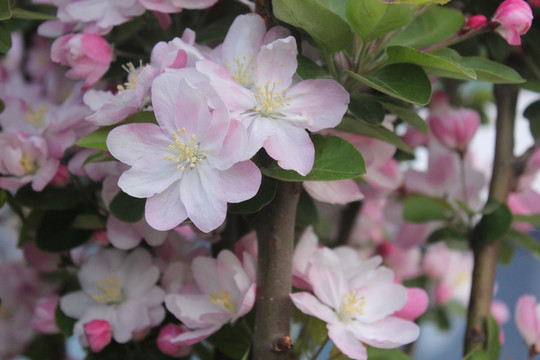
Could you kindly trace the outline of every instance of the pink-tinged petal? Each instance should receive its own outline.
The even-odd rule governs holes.
[[[174,182],[171,186],[161,193],[153,196],[147,199],[145,207],[145,217],[149,225],[155,229],[163,231],[172,229],[187,219],[188,215],[180,196],[180,185],[178,182]]]
[[[112,215],[110,215],[107,221],[107,236],[111,244],[115,247],[119,249],[126,250],[134,248],[139,244],[142,239],[132,226],[127,226],[126,223],[121,221]]]
[[[327,324],[328,331],[328,335],[332,340],[336,346],[341,352],[347,356],[352,359],[359,360],[368,360],[366,346],[352,334],[344,325],[340,323],[334,324]]]
[[[318,239],[310,225],[302,234],[295,248],[293,255],[292,264],[293,286],[300,288],[304,288],[311,289],[311,285],[307,283],[308,279],[307,271],[309,264],[309,260],[311,256],[318,248]]]
[[[232,68],[235,66],[234,59],[241,61],[244,60],[250,61],[259,51],[262,44],[262,40],[266,30],[266,26],[262,17],[256,14],[248,14],[238,16],[231,25],[224,40],[221,49],[223,62]]]
[[[153,11],[154,16],[155,16],[159,23],[161,28],[165,30],[169,28],[172,24],[172,20],[170,15],[166,13],[157,11]]]
[[[426,291],[420,288],[407,288],[407,301],[405,305],[398,311],[392,315],[406,320],[413,321],[425,312],[429,304],[429,300]]]
[[[111,329],[111,325],[108,321],[104,320],[98,320],[96,319],[84,324],[83,326],[86,337],[90,345],[91,351],[96,353],[100,351],[111,342],[112,333]]]
[[[291,34],[290,30],[284,27],[280,26],[274,26],[265,33],[263,40],[263,44],[266,45],[275,41],[276,40],[286,38],[291,35]]]
[[[358,319],[363,322],[370,323],[380,320],[392,314],[396,311],[402,309],[407,300],[407,292],[405,287],[399,284],[390,283],[376,284],[368,288],[357,290],[357,296],[364,298],[365,302],[362,315],[358,316]]]
[[[60,301],[60,308],[67,316],[75,318],[81,318],[85,312],[89,307],[95,306],[96,303],[88,294],[83,291],[76,291],[63,296]]]
[[[236,203],[252,198],[257,192],[260,186],[262,177],[259,169],[252,161],[245,161],[243,162],[237,163],[227,170],[219,172],[223,186],[226,190],[225,194],[227,202]]]
[[[113,156],[119,160],[129,165],[133,165],[141,158],[150,154],[158,154],[167,155],[167,148],[173,141],[172,137],[167,137],[159,127],[154,124],[138,123],[140,124],[129,124],[120,126],[113,129],[109,134],[107,138],[107,147]]]
[[[294,170],[304,176],[310,172],[313,166],[315,151],[313,144],[308,134],[303,128],[299,128],[287,122],[279,120],[275,120],[276,122],[274,127],[275,133],[268,138],[264,143],[264,148],[270,156],[278,161],[278,165],[284,169],[289,169]]]
[[[262,47],[257,57],[256,79],[257,83],[263,86],[267,84],[271,86],[276,86],[276,90],[281,92],[291,84],[292,78],[296,71],[298,63],[296,58],[297,54],[296,42],[294,37],[290,36],[285,39],[279,39],[269,44]]]
[[[293,87],[287,95],[289,99],[287,101],[289,105],[285,108],[286,113],[301,114],[307,117],[308,121],[306,128],[312,131],[319,131],[326,128],[332,128],[340,123],[347,109],[349,101],[349,94],[342,86],[335,81],[330,79],[316,79],[312,80],[304,80]]]
[[[294,304],[299,310],[308,315],[316,317],[328,323],[335,323],[339,321],[334,311],[327,306],[323,304],[315,297],[312,294],[305,292],[290,294],[290,297]]]
[[[181,182],[180,191],[183,203],[190,219],[198,229],[204,232],[209,232],[215,229],[221,225],[225,219],[227,208],[225,193],[225,189],[220,179],[219,172],[201,164],[194,169],[186,171]]]
[[[214,325],[208,327],[185,332],[173,339],[172,341],[180,345],[186,346],[195,344],[205,339],[220,329],[222,325]]]
[[[197,129],[204,128],[210,123],[210,114],[205,96],[198,90],[189,85],[179,74],[168,72],[160,75],[155,79],[152,85],[152,103],[157,120],[161,127],[165,129],[171,133],[176,132],[180,129],[185,128],[187,135],[198,134]]]
[[[213,62],[206,60],[202,60],[196,63],[196,69],[210,78],[211,85],[220,96],[230,112],[238,111],[242,112],[250,109],[254,107],[256,103],[255,97],[251,91],[234,82],[234,81],[230,73],[223,67]]]
[[[369,345],[380,348],[395,348],[415,341],[419,335],[419,327],[414,322],[391,316],[377,322],[369,324],[361,323],[357,321],[351,323],[348,327],[354,334],[359,339],[363,342]]]
[[[311,256],[310,261],[311,265],[308,270],[309,281],[312,285],[315,296],[325,304],[335,309],[340,309],[342,301],[342,296],[348,292],[349,288],[345,276],[341,270],[341,265],[340,260],[334,252],[327,248],[321,248]]]
[[[216,154],[220,152],[224,145],[224,140],[230,130],[230,119],[228,111],[225,106],[222,106],[212,111],[210,122],[206,128],[200,127],[197,132],[197,137],[201,142],[201,147],[210,153]],[[236,145],[241,147],[241,143]]]
[[[165,304],[167,309],[187,326],[191,328],[207,327],[213,323],[201,318],[203,315],[217,313],[218,311],[214,305],[210,301],[207,295],[187,294],[170,294],[165,296]]]
[[[58,160],[54,159],[48,159],[46,163],[41,166],[36,173],[32,182],[32,189],[35,191],[40,191],[44,189],[47,184],[52,180],[57,172],[58,168],[60,164]]]
[[[204,256],[199,256],[194,259],[192,263],[193,276],[199,287],[202,293],[210,293],[222,290],[222,286],[219,280],[217,265],[217,261],[216,259]]]
[[[305,190],[316,200],[333,204],[345,204],[363,199],[364,197],[357,183],[351,179],[346,180],[328,181],[307,181],[303,183]]]
[[[523,295],[518,300],[515,311],[515,319],[516,325],[527,346],[532,346],[540,336],[540,331],[538,317],[536,311],[536,297],[529,295]]]
[[[239,304],[238,311],[237,315],[232,318],[231,321],[235,321],[239,318],[250,312],[253,307],[255,303],[256,295],[256,284],[251,284],[247,291],[246,292],[241,299]]]

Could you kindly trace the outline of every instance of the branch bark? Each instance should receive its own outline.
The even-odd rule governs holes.
[[[464,355],[476,349],[484,349],[486,344],[487,321],[489,316],[494,286],[496,268],[500,244],[500,240],[486,244],[471,238],[471,245],[474,255],[474,265],[472,285],[466,326]],[[489,192],[489,198],[505,203],[511,188],[513,173],[514,124],[515,120],[517,99],[519,88],[511,85],[495,85],[494,92],[497,108],[495,154]]]
[[[255,323],[252,360],[279,360],[288,359],[290,355],[290,340],[289,336],[290,326],[291,302],[289,296],[292,289],[292,256],[294,245],[295,218],[298,201],[302,187],[301,183],[285,182],[279,182],[275,197],[271,203],[261,210],[257,216],[256,227],[258,246],[257,290]]]

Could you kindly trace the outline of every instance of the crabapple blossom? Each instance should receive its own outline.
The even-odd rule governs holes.
[[[530,349],[533,354],[540,352],[540,324],[539,319],[540,307],[536,301],[536,297],[527,294],[520,297],[516,303],[515,314],[515,322],[519,332],[523,338],[526,344]]]
[[[429,117],[428,121],[431,131],[439,142],[444,145],[459,152],[464,153],[469,143],[475,134],[480,124],[480,117],[476,111],[469,109],[456,109],[448,108],[445,110],[433,112]]]
[[[169,323],[162,327],[159,333],[157,340],[157,345],[161,352],[168,355],[175,357],[182,357],[188,355],[191,351],[191,346],[183,346],[179,344],[174,342],[173,339],[185,332],[186,328],[182,326],[177,325]]]
[[[91,351],[96,353],[101,351],[104,347],[108,345],[111,341],[112,334],[111,325],[107,320],[92,320],[84,324],[83,326],[86,339],[89,344]]]
[[[159,230],[172,229],[188,218],[203,232],[209,232],[221,225],[225,219],[227,203],[244,201],[255,195],[261,182],[260,170],[248,158],[245,153],[247,137],[243,128],[238,122],[231,120],[225,108],[209,109],[207,96],[177,73],[164,73],[154,80],[152,92],[152,102],[159,126],[152,124],[130,124],[117,127],[108,134],[107,145],[113,156],[132,167],[121,175],[118,185],[125,192],[134,197],[147,198],[145,216],[151,226]]]
[[[202,9],[210,7],[215,4],[218,0],[139,0],[140,3],[147,9],[163,13],[174,13],[182,11],[183,8],[190,9]]]
[[[170,341],[182,345],[191,345],[206,338],[218,330],[227,323],[233,323],[252,309],[255,301],[255,285],[253,276],[250,276],[252,261],[251,257],[248,253],[244,253],[244,265],[230,250],[222,250],[216,259],[205,257],[198,257],[193,260],[192,265],[193,276],[198,289],[197,293],[183,293],[181,289],[179,294],[168,294],[165,298],[165,303],[168,310],[184,323],[189,329]]]
[[[510,45],[521,45],[521,40],[520,35],[524,35],[529,29],[532,23],[533,17],[532,10],[529,4],[523,0],[504,0],[498,7],[491,20],[494,23],[498,25],[495,29]]]
[[[51,295],[39,299],[34,306],[33,309],[32,319],[30,324],[33,329],[41,333],[46,334],[55,334],[60,332],[56,324],[55,319],[55,311],[59,301],[60,297],[57,295]]]
[[[107,320],[110,324],[114,340],[120,343],[124,343],[130,340],[134,333],[142,331],[160,324],[166,314],[162,305],[165,292],[155,285],[159,277],[159,269],[152,264],[153,259],[149,253],[142,248],[138,248],[129,253],[114,249],[101,249],[84,262],[78,273],[78,277],[82,290],[69,293],[61,298],[60,307],[65,314],[78,320],[74,327],[74,334],[80,336],[85,334],[84,325],[93,320]]]

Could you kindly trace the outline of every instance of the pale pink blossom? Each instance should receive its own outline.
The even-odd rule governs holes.
[[[147,9],[164,13],[172,13],[181,12],[184,8],[189,9],[202,9],[210,7],[215,4],[218,0],[139,0],[140,3]]]
[[[420,288],[407,288],[407,303],[399,310],[392,315],[406,320],[413,321],[420,316],[426,311],[429,304],[429,300],[426,291]]]
[[[46,334],[55,334],[60,332],[56,324],[55,319],[55,311],[59,301],[60,297],[57,295],[50,295],[39,299],[34,306],[33,309],[32,319],[30,324],[33,329],[41,333]]]
[[[526,1],[522,0],[504,0],[498,7],[491,20],[493,22],[499,25],[494,29],[511,45],[521,45],[521,40],[520,35],[525,35],[531,26],[533,18],[532,9]]]
[[[252,309],[255,301],[255,291],[256,285],[244,266],[233,253],[227,250],[222,250],[216,259],[204,257],[196,257],[192,264],[193,275],[198,289],[198,293],[168,294],[165,299],[166,308],[190,329],[170,341],[183,345],[191,345],[206,338],[218,330],[227,323],[233,323],[246,314]],[[244,253],[244,257],[250,257],[249,253]]]
[[[92,34],[72,34],[63,36],[54,41],[51,48],[51,57],[52,61],[57,62],[63,65],[71,68],[65,75],[72,79],[81,79],[85,80],[85,87],[87,88],[99,81],[109,68],[112,58],[112,51],[107,41],[98,35]]]
[[[152,102],[159,126],[152,124],[130,124],[117,127],[108,134],[107,145],[113,156],[132,167],[121,176],[118,184],[123,191],[134,197],[146,198],[145,218],[151,226],[159,230],[172,229],[188,218],[202,231],[209,232],[221,225],[225,219],[227,203],[244,201],[255,195],[260,185],[261,177],[259,170],[246,156],[247,135],[239,123],[230,119],[224,106],[214,109],[208,107],[208,97],[179,74],[170,72],[162,74],[153,81]]]
[[[175,357],[182,357],[187,355],[191,352],[192,346],[184,346],[177,343],[172,340],[177,337],[186,331],[185,327],[169,323],[162,327],[159,333],[157,340],[157,345],[160,351],[167,355]]]
[[[526,344],[530,349],[531,353],[535,354],[540,352],[540,321],[539,323],[540,306],[536,302],[536,297],[531,295],[523,295],[518,300],[515,310],[515,322],[519,332],[523,338]]]
[[[462,153],[466,152],[469,143],[475,134],[480,124],[480,117],[476,111],[464,108],[458,109],[449,108],[444,111],[437,111],[432,113],[428,118],[428,123],[433,134],[438,141],[449,148]]]
[[[111,324],[108,321],[96,319],[88,322],[83,325],[85,335],[90,347],[91,351],[95,353],[99,352],[111,342],[112,334]]]

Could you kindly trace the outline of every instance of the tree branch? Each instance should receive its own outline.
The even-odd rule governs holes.
[[[494,286],[496,268],[500,243],[499,239],[489,245],[475,239],[470,239],[474,255],[474,266],[471,293],[469,305],[465,338],[464,355],[474,350],[485,348],[487,336],[487,321],[489,316]],[[513,177],[513,169],[514,127],[517,99],[519,88],[511,85],[495,85],[494,91],[497,108],[495,154],[489,192],[489,198],[505,203],[509,194]]]
[[[258,244],[258,259],[256,312],[252,359],[261,360],[289,359],[290,340],[289,336],[290,324],[291,302],[289,296],[292,289],[292,257],[294,245],[295,216],[299,197],[302,187],[301,183],[285,182],[279,182],[274,200],[257,214],[256,225]]]

